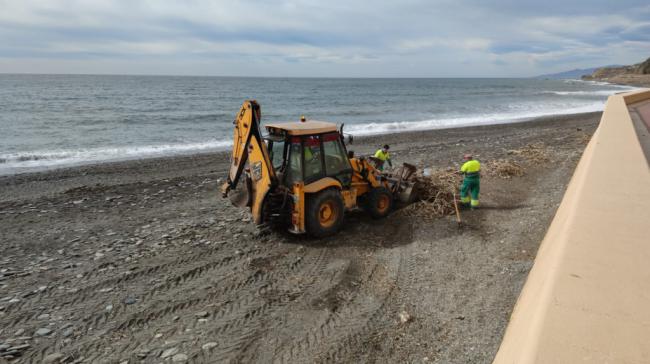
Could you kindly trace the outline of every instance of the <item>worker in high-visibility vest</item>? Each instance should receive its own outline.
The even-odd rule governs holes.
[[[475,160],[472,155],[466,154],[462,157],[465,161],[461,167],[460,172],[464,177],[460,190],[461,205],[465,207],[469,206],[473,209],[478,208],[479,204],[480,180],[480,169],[481,167],[479,161]]]
[[[379,171],[383,171],[385,163],[386,163],[387,161],[392,169],[392,162],[390,158],[390,155],[388,151],[390,147],[386,144],[374,154],[374,157],[381,161],[381,162],[378,166]]]

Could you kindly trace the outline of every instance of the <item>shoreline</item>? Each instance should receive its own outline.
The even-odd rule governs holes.
[[[147,156],[124,159],[85,162],[81,161],[76,163],[57,166],[29,167],[25,167],[24,170],[13,173],[4,173],[0,172],[0,183],[6,178],[35,174],[44,174],[80,170],[92,170],[106,165],[118,168],[122,165],[127,165],[169,160],[175,159],[196,158],[201,158],[207,156],[215,156],[220,160],[225,157],[230,153],[230,147],[222,150],[201,151],[155,156]],[[418,136],[425,134],[429,135],[446,131],[476,129],[507,128],[512,127],[516,128],[522,125],[528,125],[536,123],[542,123],[555,120],[568,120],[572,118],[599,114],[603,112],[594,110],[593,112],[578,113],[572,114],[558,114],[536,117],[530,119],[514,121],[508,121],[479,125],[472,125],[445,127],[430,129],[416,130],[356,136],[354,138],[355,141],[368,141],[386,139],[400,139],[401,137]],[[353,150],[354,145],[348,147]]]

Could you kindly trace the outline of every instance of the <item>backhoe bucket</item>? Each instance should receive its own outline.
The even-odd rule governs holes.
[[[250,195],[246,189],[236,189],[230,193],[228,197],[231,203],[236,207],[244,208],[245,207],[249,206],[250,196]]]
[[[252,196],[251,191],[252,187],[250,178],[246,177],[243,183],[239,184],[238,188],[230,191],[227,195],[230,201],[234,206],[242,208],[246,207],[250,207],[252,203]]]

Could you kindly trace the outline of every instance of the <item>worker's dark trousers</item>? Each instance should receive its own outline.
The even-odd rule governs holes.
[[[466,176],[463,181],[460,191],[461,203],[466,204],[471,202],[471,207],[478,207],[479,203],[480,181],[480,176],[471,177]]]

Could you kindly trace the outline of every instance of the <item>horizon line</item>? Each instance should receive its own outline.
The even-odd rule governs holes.
[[[412,76],[253,76],[231,75],[197,75],[167,74],[149,74],[127,73],[51,73],[29,72],[0,72],[0,75],[19,75],[42,76],[124,76],[147,77],[202,77],[225,78],[257,78],[280,79],[543,79],[544,75],[532,76],[454,76],[450,77],[442,76],[426,76],[422,77]]]

